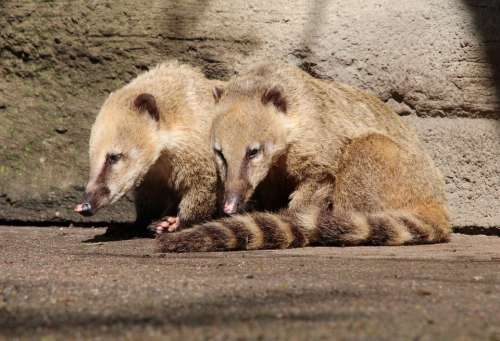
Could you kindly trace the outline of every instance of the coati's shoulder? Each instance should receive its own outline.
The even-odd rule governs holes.
[[[369,133],[374,131],[385,134],[398,141],[406,143],[418,144],[418,139],[414,130],[403,122],[401,118],[395,112],[373,93],[342,82],[334,79],[322,79],[316,78],[295,65],[281,62],[262,62],[253,64],[241,71],[239,75],[227,85],[227,92],[234,97],[251,96],[259,96],[269,89],[275,87],[282,89],[282,95],[288,109],[288,124],[308,127],[307,131],[314,131],[315,123],[325,122],[329,123],[320,125],[335,131],[340,135],[345,135],[351,138]],[[304,131],[298,131],[299,136],[303,135]]]

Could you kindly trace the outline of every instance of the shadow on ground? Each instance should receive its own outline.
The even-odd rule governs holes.
[[[218,322],[230,325],[237,321],[272,322],[284,318],[272,312],[272,306],[280,305],[280,303],[296,299],[318,305],[326,300],[350,300],[354,298],[359,298],[361,294],[355,291],[349,292],[334,290],[324,291],[316,289],[306,291],[299,295],[291,293],[285,289],[266,293],[266,301],[250,296],[238,298],[238,306],[236,310],[233,303],[224,296],[203,298],[198,300],[194,299],[189,303],[184,303],[180,306],[142,306],[143,311],[141,315],[132,309],[107,316],[105,314],[73,311],[59,312],[47,312],[45,317],[41,319],[39,310],[31,308],[20,309],[13,313],[8,313],[0,317],[0,327],[25,332],[42,328],[58,328],[71,329],[75,327],[82,328],[96,328],[125,326],[129,327],[149,325],[158,327],[167,325],[191,327],[208,326]],[[361,319],[366,318],[365,314],[358,313],[354,316],[345,312],[330,312],[298,311],[288,314],[287,320],[323,322],[356,318]],[[16,287],[22,291],[23,283],[0,283],[2,287]],[[23,290],[30,291],[31,287]]]
[[[80,242],[104,230],[2,227],[0,231],[0,337],[34,337],[47,339],[100,338],[153,339],[331,339],[333,330],[338,339],[497,339],[500,313],[495,294],[500,282],[498,237],[452,235],[451,243],[403,247],[309,248],[300,249],[225,253],[171,254],[156,258],[152,253],[154,241],[148,240],[133,240],[90,244]]]

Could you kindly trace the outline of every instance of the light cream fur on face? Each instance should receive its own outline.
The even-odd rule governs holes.
[[[75,208],[76,212],[91,216],[100,207],[113,203],[130,190],[134,190],[137,218],[141,225],[147,225],[156,220],[171,221],[173,217],[178,223],[186,226],[190,224],[211,218],[217,208],[217,174],[210,149],[209,132],[214,115],[212,110],[213,102],[211,90],[223,82],[207,79],[199,69],[170,60],[142,74],[109,96],[103,105],[92,128],[89,144],[90,172],[84,202]]]
[[[119,154],[123,156],[117,163],[112,166],[108,174],[106,184],[110,192],[106,204],[112,204],[126,193],[139,182],[142,177],[159,156],[162,149],[157,137],[158,123],[145,113],[141,113],[126,105],[117,106],[112,94],[110,99],[104,104],[91,131],[89,154],[90,162],[90,178],[87,189],[91,190],[95,186],[100,172],[104,166],[106,154]]]
[[[246,179],[250,185],[242,195],[245,201],[249,200],[255,189],[268,173],[275,160],[285,152],[287,143],[286,138],[287,134],[286,129],[287,125],[282,122],[286,120],[285,114],[279,112],[271,105],[264,106],[253,98],[236,103],[221,103],[221,113],[214,122],[212,130],[212,142],[214,149],[219,151],[215,153],[218,166],[222,181],[229,185],[235,179],[241,176],[242,167],[245,167]],[[259,150],[257,155],[245,163],[245,156],[249,149]],[[249,116],[253,116],[253,120],[244,119]],[[225,163],[220,158],[221,154],[225,160]],[[256,130],[260,133],[255,134]]]

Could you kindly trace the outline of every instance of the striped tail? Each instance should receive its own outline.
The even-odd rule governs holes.
[[[285,211],[277,214],[260,212],[234,216],[201,224],[175,233],[164,233],[158,237],[159,252],[194,252],[269,249],[280,249],[300,247],[311,245],[330,245],[343,246],[366,245],[397,245],[435,243],[447,241],[450,233],[450,229],[445,209],[441,207],[434,209],[426,208],[425,213],[420,214],[418,209],[414,212],[403,210],[386,211],[366,214],[355,212],[338,215],[325,208],[310,207],[306,210],[296,213]]]

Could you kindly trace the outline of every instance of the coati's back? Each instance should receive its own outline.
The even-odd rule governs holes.
[[[350,138],[376,130],[390,135],[393,139],[411,143],[418,143],[415,132],[404,124],[398,115],[375,96],[359,89],[337,81],[314,78],[304,71],[293,65],[282,63],[264,63],[251,68],[236,79],[226,87],[227,92],[237,96],[246,93],[258,92],[270,86],[277,85],[283,87],[288,107],[287,114],[288,118],[304,121],[308,124],[296,122],[298,127],[304,128],[297,133],[307,137],[309,132],[317,133],[324,130],[330,135],[332,131],[345,137]]]

